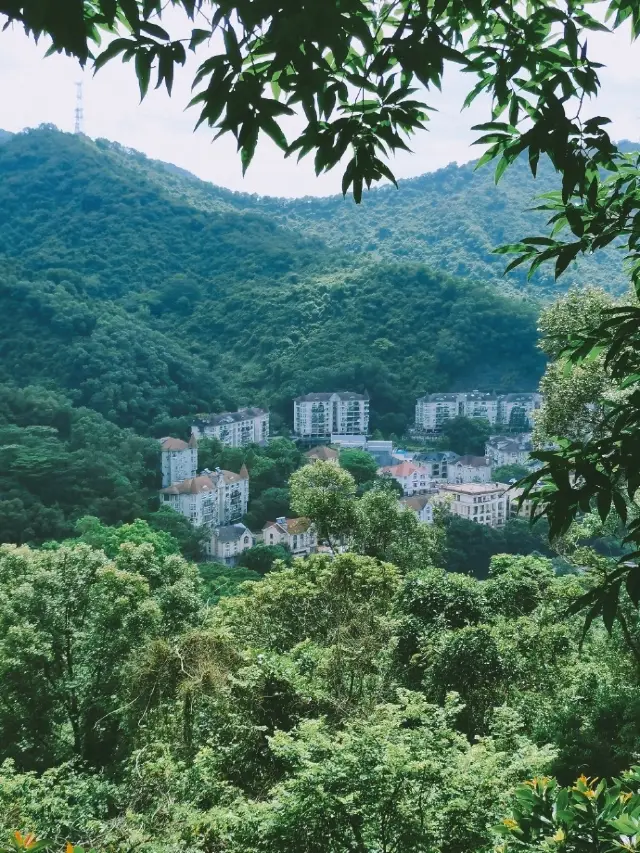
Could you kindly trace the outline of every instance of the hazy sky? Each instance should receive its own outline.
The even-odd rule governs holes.
[[[76,80],[84,79],[85,132],[92,137],[105,137],[141,151],[151,157],[171,162],[219,185],[247,192],[286,196],[323,195],[340,192],[340,171],[335,171],[316,179],[311,160],[286,160],[269,139],[262,140],[247,175],[243,180],[234,141],[229,137],[211,143],[212,133],[207,127],[192,133],[197,117],[195,110],[184,110],[190,96],[189,84],[198,60],[190,59],[191,65],[179,71],[172,99],[163,91],[152,91],[140,105],[133,67],[113,61],[94,77],[90,72],[81,73],[75,60],[60,56],[44,58],[46,44],[35,45],[18,27],[0,34],[0,128],[13,131],[50,122],[67,131],[73,130]],[[479,155],[478,149],[470,148],[472,124],[488,120],[485,102],[463,112],[459,112],[469,79],[456,71],[445,77],[444,94],[426,98],[437,110],[430,123],[431,131],[413,139],[414,155],[401,154],[391,166],[400,177],[415,176],[455,161],[464,162]],[[631,47],[627,29],[613,34],[593,34],[589,39],[590,53],[608,66],[601,71],[603,94],[589,112],[613,118],[613,137],[640,140],[640,43]]]

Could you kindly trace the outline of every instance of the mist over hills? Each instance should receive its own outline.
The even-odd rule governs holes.
[[[520,211],[533,182],[525,183],[518,166],[494,189],[491,169],[475,174],[471,165],[447,169],[368,194],[361,209],[339,198],[288,200],[249,196],[214,187],[180,170],[103,140],[92,141],[47,127],[7,137],[0,149],[0,312],[0,381],[21,385],[46,383],[119,424],[145,430],[169,417],[246,403],[266,404],[288,417],[291,397],[300,392],[341,387],[370,391],[375,425],[399,432],[411,417],[414,397],[424,391],[466,386],[507,391],[534,387],[544,364],[535,344],[537,305],[531,291],[516,296],[519,281],[509,284],[499,276],[504,259],[488,254],[495,243],[541,230]],[[613,288],[623,284],[608,270]],[[549,294],[543,278],[538,293]]]

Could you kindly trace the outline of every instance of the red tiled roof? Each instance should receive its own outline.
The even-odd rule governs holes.
[[[163,451],[178,451],[185,450],[189,449],[189,445],[181,439],[170,437],[166,437],[161,440],[161,447]]]
[[[182,494],[196,494],[214,491],[215,487],[211,479],[207,475],[202,475],[197,477],[184,480],[178,483],[173,484],[161,490],[163,494],[177,495]]]

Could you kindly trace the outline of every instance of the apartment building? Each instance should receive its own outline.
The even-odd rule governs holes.
[[[206,437],[215,438],[222,442],[225,446],[234,447],[241,447],[251,444],[265,445],[269,438],[269,411],[258,408],[244,408],[234,412],[229,412],[218,414],[202,414],[196,416],[192,425],[192,435],[198,438]]]
[[[509,436],[491,436],[485,446],[485,454],[494,467],[509,465],[528,465],[530,461],[530,453],[532,449],[531,433],[524,433],[519,435]]]
[[[477,483],[487,483],[491,482],[492,472],[492,467],[489,458],[482,456],[464,455],[448,466],[448,482],[454,484]]]
[[[513,430],[518,429],[522,431],[530,430],[534,425],[535,414],[542,407],[543,399],[542,395],[538,393],[515,393],[505,395],[500,398],[500,406],[498,422]]]
[[[430,452],[417,454],[414,458],[415,462],[420,464],[428,469],[430,473],[430,478],[434,483],[449,482],[449,470],[459,458],[458,454],[451,451],[432,451]]]
[[[504,484],[485,484],[469,483],[467,484],[449,484],[441,486],[438,498],[447,504],[452,513],[469,521],[493,527],[502,527],[509,518],[509,497],[507,493],[508,486]]]
[[[217,561],[226,565],[235,565],[242,553],[253,546],[253,538],[251,533],[245,525],[238,523],[237,524],[222,526],[215,529],[207,546],[207,553]]]
[[[460,416],[487,420],[492,425],[503,425],[508,428],[525,430],[532,428],[534,414],[542,405],[542,396],[538,393],[521,393],[501,395],[474,391],[470,392],[429,394],[417,399],[415,413],[415,430],[420,433],[430,434],[439,433],[448,420]]]
[[[206,526],[212,528],[218,523],[219,491],[216,483],[209,475],[201,475],[180,481],[162,489],[160,493],[161,502],[183,515],[195,526]]]
[[[197,472],[197,462],[198,458],[196,437],[192,436],[188,443],[178,438],[166,437],[160,440],[161,448],[161,462],[162,486],[166,487],[176,482],[195,477]]]
[[[381,467],[378,472],[380,476],[384,476],[392,478],[397,481],[402,488],[404,496],[409,496],[426,493],[432,486],[430,472],[427,468],[413,463],[413,462],[406,461],[396,465]]]
[[[279,517],[273,522],[267,522],[263,528],[263,541],[265,545],[282,545],[288,548],[294,556],[304,556],[315,552],[317,548],[317,540],[315,531],[309,519],[304,517],[292,518]]]
[[[314,393],[298,397],[294,401],[294,433],[304,439],[329,439],[333,436],[359,435],[366,436],[369,424],[369,398],[367,394],[362,395],[351,392],[335,392],[333,393]]]

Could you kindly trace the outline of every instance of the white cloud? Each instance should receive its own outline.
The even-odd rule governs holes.
[[[73,130],[76,80],[84,79],[85,132],[92,137],[105,137],[144,152],[149,156],[177,164],[218,185],[245,192],[287,196],[319,195],[340,192],[340,171],[316,178],[310,158],[299,163],[283,159],[282,154],[270,140],[261,141],[252,166],[243,180],[234,141],[229,137],[211,143],[212,133],[206,127],[192,133],[197,116],[195,110],[184,111],[190,97],[189,85],[197,61],[192,57],[187,68],[178,75],[172,99],[163,91],[152,91],[140,105],[132,66],[112,62],[94,77],[89,73],[82,74],[75,60],[61,56],[44,57],[45,45],[35,45],[18,27],[0,34],[0,128],[13,131],[50,122],[67,131]],[[468,86],[468,78],[453,69],[445,79],[444,94],[435,93],[427,101],[439,111],[432,114],[430,133],[422,133],[412,141],[415,154],[399,154],[392,167],[398,176],[409,177],[436,169],[454,161],[465,162],[478,154],[472,147],[471,124],[487,120],[486,101],[460,113],[460,107]],[[628,30],[609,35],[596,32],[590,39],[590,52],[608,66],[601,71],[603,91],[597,103],[588,107],[590,114],[603,114],[613,118],[613,137],[640,139],[640,65],[637,60],[639,47],[631,45]]]

